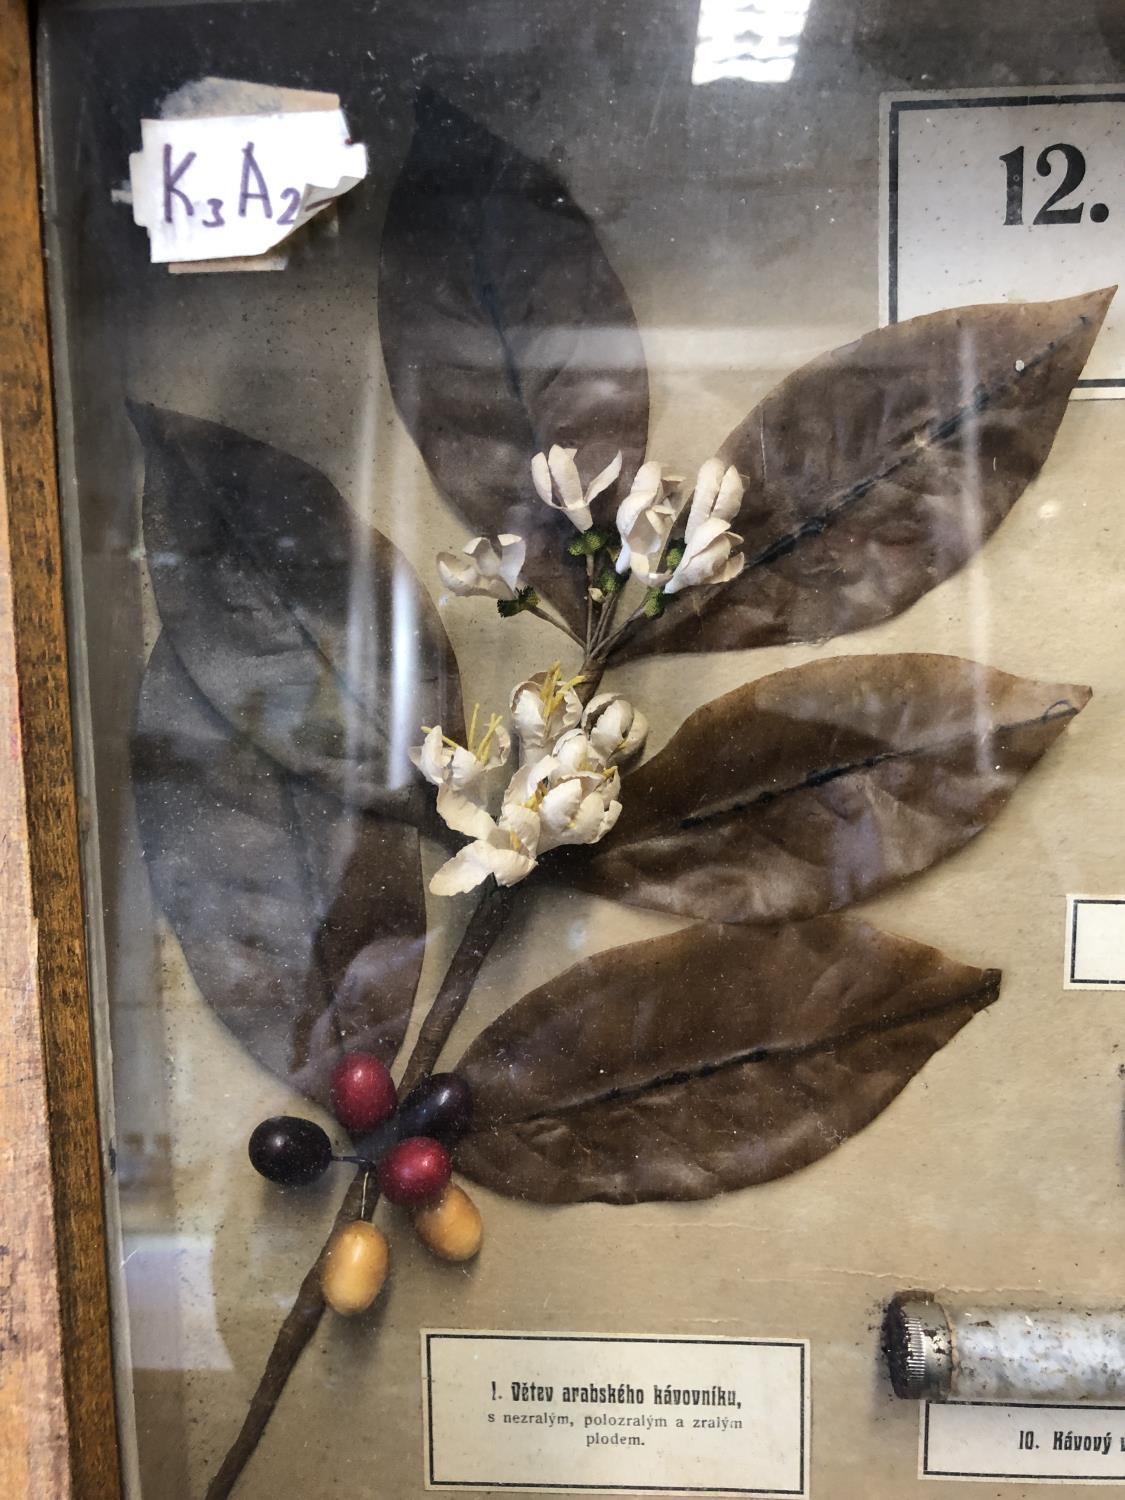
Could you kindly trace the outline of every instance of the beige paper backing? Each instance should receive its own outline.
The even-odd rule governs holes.
[[[418,1500],[422,1493],[419,1327],[807,1337],[812,1344],[813,1494],[823,1500],[906,1500],[937,1492],[916,1478],[918,1408],[893,1400],[875,1354],[882,1304],[902,1287],[948,1288],[982,1297],[1111,1304],[1123,1295],[1122,1128],[1125,998],[1061,990],[1065,893],[1125,890],[1125,407],[1114,401],[1072,405],[1043,475],[975,561],[895,621],[827,644],[634,664],[612,678],[651,717],[655,750],[693,708],[752,677],[826,655],[914,650],[954,652],[1033,677],[1093,684],[1094,699],[991,829],[957,857],[861,908],[880,925],[1005,972],[1001,999],[932,1060],[882,1118],[826,1159],[785,1181],[695,1204],[540,1208],[476,1192],[488,1229],[482,1258],[467,1270],[435,1263],[394,1213],[384,1216],[393,1254],[392,1282],[375,1312],[351,1323],[325,1318],[237,1492],[240,1500],[339,1496]],[[113,993],[119,1148],[137,1178],[122,1194],[144,1500],[199,1497],[241,1420],[280,1321],[330,1222],[344,1180],[283,1198],[249,1171],[244,1140],[260,1117],[305,1107],[251,1062],[203,1003],[171,935],[153,943],[123,764],[135,664],[98,646],[122,620],[139,635],[140,570],[131,541],[106,528],[85,553],[92,711]],[[872,327],[876,309],[876,87],[856,84],[833,96],[841,140],[807,172],[773,164],[703,191],[668,167],[687,149],[678,113],[661,112],[650,77],[621,86],[614,109],[653,122],[604,189],[595,154],[576,140],[565,168],[577,197],[603,205],[602,235],[636,306],[653,372],[652,453],[682,470],[707,457],[753,401],[800,361]],[[182,279],[177,299],[147,289],[132,311],[119,380],[140,398],[236,425],[325,469],[348,499],[386,529],[436,594],[432,554],[468,534],[440,500],[389,400],[375,333],[373,251],[345,228],[339,246],[276,277]],[[594,899],[528,891],[507,940],[489,959],[445,1061],[507,1005],[584,953],[674,929],[676,921]],[[454,601],[444,610],[470,698],[499,705],[514,679],[558,654],[551,631],[530,619],[502,627],[488,603]],[[140,484],[139,454],[114,398],[103,398],[117,450],[92,462],[82,501],[93,513]],[[469,904],[435,902],[417,1015],[433,994]],[[963,1490],[1008,1500],[1042,1491],[999,1484]],[[251,282],[258,323],[248,332],[236,311]],[[401,119],[394,140],[374,143],[393,163],[405,140]],[[799,131],[796,95],[786,118]]]

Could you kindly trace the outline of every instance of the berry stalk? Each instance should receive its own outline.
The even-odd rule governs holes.
[[[372,1218],[379,1196],[370,1169],[361,1166],[345,1196],[324,1246],[303,1280],[296,1299],[278,1333],[240,1431],[206,1491],[206,1500],[227,1500],[260,1440],[295,1366],[317,1328],[325,1307],[321,1284],[322,1263],[335,1231],[352,1220]],[[513,903],[513,890],[494,885],[486,888],[467,925],[413,1047],[398,1085],[400,1096],[406,1096],[434,1067],[451,1031],[466,1003],[485,958],[502,930]]]

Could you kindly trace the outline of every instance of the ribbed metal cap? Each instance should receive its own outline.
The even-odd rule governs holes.
[[[952,1342],[949,1321],[940,1303],[916,1294],[899,1294],[889,1304],[884,1318],[882,1345],[895,1395],[901,1398],[941,1400],[948,1396],[952,1377]]]

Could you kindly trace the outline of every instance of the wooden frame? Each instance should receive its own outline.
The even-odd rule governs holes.
[[[7,1010],[5,1046],[0,1054],[0,1155],[5,1231],[0,1249],[0,1493],[15,1500],[108,1500],[121,1494],[113,1385],[101,1152],[99,1144],[74,778],[53,418],[39,202],[32,51],[33,20],[22,0],[0,0],[0,631],[0,708],[6,733],[0,769],[0,969]]]

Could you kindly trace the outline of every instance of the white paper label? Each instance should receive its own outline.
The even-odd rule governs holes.
[[[1125,87],[1067,87],[899,94],[883,96],[881,281],[883,322],[892,323],[939,309],[980,302],[1055,299],[1117,284],[1125,261]],[[1116,298],[1074,395],[1107,397],[1125,395],[1125,297]]]
[[[503,1487],[534,1491],[774,1497],[807,1495],[810,1409],[808,1344],[802,1340],[716,1339],[439,1331],[422,1334],[426,1488],[484,1490]]]
[[[1067,897],[1064,973],[1064,987],[1068,989],[1109,990],[1125,987],[1125,897],[1072,895]]]
[[[1034,1483],[1061,1482],[1119,1484],[1125,1481],[1125,1409],[1118,1407],[947,1402],[922,1404],[919,1477],[954,1480],[988,1480],[1017,1479]]]
[[[148,230],[153,263],[186,262],[259,255],[273,248],[367,174],[366,148],[349,140],[345,115],[337,109],[141,121],[142,150],[129,156],[134,221]]]

